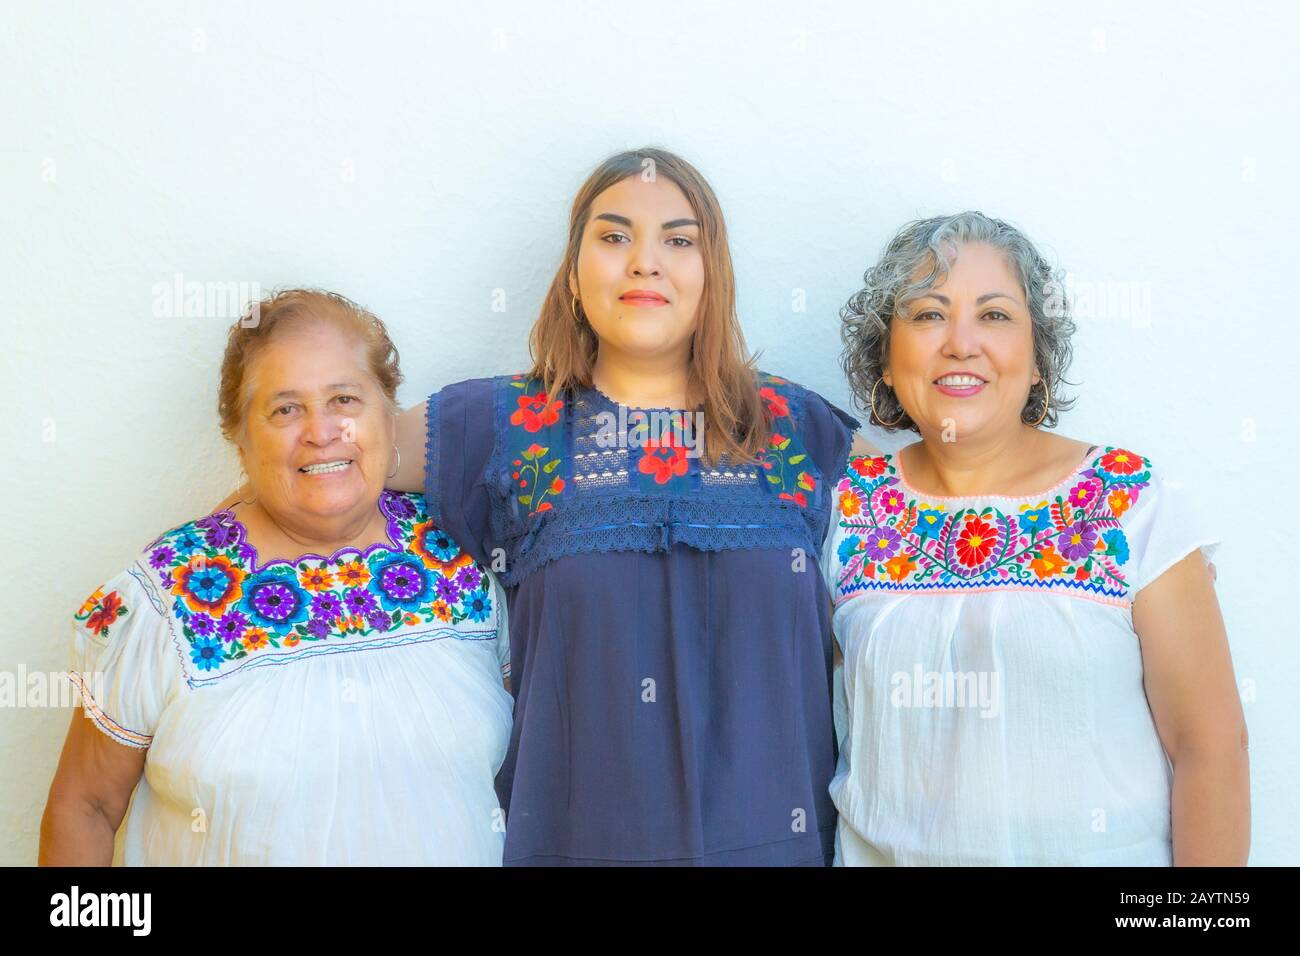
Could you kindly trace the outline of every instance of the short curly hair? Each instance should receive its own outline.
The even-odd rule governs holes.
[[[1071,337],[1076,329],[1063,290],[1062,272],[1053,269],[1031,241],[1015,227],[975,210],[919,220],[904,225],[887,245],[881,257],[864,275],[864,286],[841,308],[842,367],[859,407],[870,411],[872,390],[882,378],[890,345],[891,319],[912,300],[944,281],[960,246],[973,243],[984,243],[1001,250],[1018,278],[1030,309],[1035,364],[1042,381],[1031,388],[1020,418],[1024,423],[1055,427],[1061,414],[1075,403],[1061,394],[1060,384],[1071,384],[1063,377],[1072,359]],[[872,409],[871,422],[887,430],[920,430],[888,387],[876,398],[883,422]]]
[[[322,321],[349,335],[365,346],[368,370],[383,393],[390,414],[398,413],[396,392],[403,379],[398,352],[382,320],[342,295],[318,289],[290,289],[277,292],[250,307],[230,329],[221,366],[218,409],[221,430],[226,439],[237,444],[242,440],[252,385],[246,372],[254,356],[271,341],[277,329],[298,321]]]

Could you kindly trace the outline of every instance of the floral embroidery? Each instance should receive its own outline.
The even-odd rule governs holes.
[[[816,490],[817,479],[809,470],[796,468],[808,458],[807,453],[797,436],[788,397],[773,386],[789,385],[786,380],[766,374],[761,381],[768,383],[758,390],[769,415],[772,430],[767,447],[758,453],[759,463],[766,473],[766,480],[778,492],[778,499],[789,501],[801,508],[806,508],[809,503],[808,495]]]
[[[508,384],[525,392],[516,399],[518,406],[510,416],[510,435],[511,479],[514,483],[516,500],[526,507],[530,516],[553,509],[556,498],[565,490],[567,483],[563,476],[554,474],[562,465],[561,457],[552,450],[563,442],[563,432],[559,415],[565,404],[560,400],[550,400],[537,380],[515,375]]]
[[[837,597],[841,600],[865,590],[886,588],[908,590],[961,590],[1003,586],[1069,588],[1104,601],[1123,602],[1129,590],[1124,568],[1130,557],[1128,542],[1118,519],[1136,503],[1151,477],[1149,460],[1126,449],[1106,448],[1086,469],[1073,476],[1067,491],[1050,502],[1024,503],[1012,514],[991,505],[948,512],[944,506],[917,500],[900,483],[890,455],[852,459],[838,487],[838,521],[845,533],[838,547]]]
[[[506,392],[501,413],[508,422],[505,450],[509,468],[501,473],[510,477],[511,496],[529,518],[554,509],[571,489],[568,456],[570,440],[562,414],[564,401],[550,399],[537,379],[515,374],[505,383],[523,393]],[[779,377],[760,373],[759,394],[770,419],[772,432],[768,447],[759,451],[756,462],[763,478],[758,481],[779,499],[806,510],[815,500],[819,479],[799,434],[795,401],[797,387]],[[681,414],[671,414],[663,434],[651,435],[648,421],[641,421],[627,436],[633,450],[627,461],[628,481],[642,492],[653,494],[683,493],[698,485],[701,459],[691,455]]]
[[[530,515],[552,509],[553,504],[544,500],[547,496],[558,496],[564,489],[566,483],[562,477],[556,476],[547,481],[544,477],[552,474],[561,464],[559,456],[548,456],[551,448],[534,443],[520,453],[521,458],[514,459],[512,463],[516,470],[511,473],[523,493],[517,496],[520,503],[531,507]]]
[[[522,427],[529,433],[535,433],[545,427],[555,424],[559,419],[559,413],[563,406],[563,401],[550,399],[545,391],[538,391],[533,394],[528,394],[528,382],[522,380],[522,376],[516,376],[511,383],[512,387],[523,389],[525,393],[517,397],[518,406],[510,418],[510,424]]]
[[[232,668],[279,650],[330,643],[356,644],[422,625],[455,626],[463,622],[484,623],[491,619],[492,603],[487,575],[424,512],[421,497],[384,491],[378,504],[403,551],[380,543],[363,552],[347,548],[331,557],[305,556],[292,563],[277,559],[258,569],[255,550],[246,542],[246,530],[231,512],[220,512],[163,536],[150,550],[149,563],[175,598],[173,609],[186,655],[199,676]],[[104,599],[97,591],[77,619],[90,615],[88,626],[108,628],[105,615],[111,599],[114,614],[126,614],[114,592]]]
[[[83,622],[86,628],[97,637],[108,637],[111,625],[120,618],[128,615],[129,611],[117,591],[111,591],[105,594],[101,586],[85,601],[75,617],[76,621]]]
[[[656,484],[666,484],[673,476],[685,476],[689,469],[688,449],[681,445],[676,436],[670,433],[661,441],[650,439],[643,444],[643,454],[638,466],[639,471],[653,476]]]

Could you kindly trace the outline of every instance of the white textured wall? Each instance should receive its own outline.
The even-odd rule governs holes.
[[[848,403],[838,369],[837,311],[887,237],[906,218],[973,207],[1019,223],[1081,281],[1149,291],[1150,309],[1080,318],[1075,369],[1082,399],[1061,430],[1079,439],[1130,445],[1184,479],[1224,533],[1218,580],[1252,735],[1255,863],[1298,864],[1297,647],[1281,603],[1294,592],[1296,431],[1292,410],[1298,143],[1294,118],[1297,14],[1283,4],[1081,3],[1051,13],[1043,3],[899,4],[564,4],[560,13],[515,0],[466,14],[464,5],[9,2],[0,41],[0,292],[5,386],[0,671],[63,669],[70,610],[160,530],[201,513],[233,486],[237,469],[214,424],[216,370],[224,320],[154,315],[154,284],[185,280],[331,287],[363,302],[388,321],[403,352],[409,402],[447,381],[521,368],[527,330],[560,250],[566,205],[590,166],[612,150],[654,142],[685,154],[712,179],[731,224],[744,327],[767,367]],[[35,860],[38,821],[68,717],[64,710],[0,709],[0,864]],[[506,312],[491,311],[496,289],[505,290]],[[798,289],[806,292],[807,312],[791,309]]]

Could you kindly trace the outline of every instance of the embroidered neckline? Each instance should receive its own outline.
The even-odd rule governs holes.
[[[304,561],[311,560],[333,563],[341,556],[348,553],[355,553],[364,558],[368,557],[379,547],[395,552],[404,549],[407,543],[395,518],[385,507],[389,495],[394,493],[385,488],[381,493],[375,507],[386,520],[384,533],[387,540],[380,540],[364,547],[348,546],[338,549],[328,556],[312,552],[305,552],[292,559],[280,558],[270,559],[265,565],[261,564],[258,548],[250,542],[247,525],[235,515],[233,508],[216,512],[199,521],[209,521],[229,518],[226,524],[238,533],[238,540],[244,547],[243,553],[249,565],[249,574],[256,574],[278,564],[296,567]]]
[[[1128,605],[1130,548],[1120,519],[1134,507],[1151,481],[1150,460],[1124,448],[1090,448],[1090,465],[1038,497],[1008,498],[1019,507],[1002,505],[987,498],[964,498],[951,508],[939,501],[918,498],[912,488],[902,486],[890,455],[854,457],[838,486],[838,527],[843,530],[836,552],[836,605],[873,590],[951,592],[1013,588],[1058,590],[1104,603]]]
[[[906,477],[900,453],[886,454],[882,456],[890,461],[897,470],[897,481],[900,486],[921,501],[971,501],[994,500],[1023,501],[1049,499],[1051,495],[1066,485],[1076,480],[1081,473],[1087,470],[1095,459],[1100,446],[1094,445],[1090,446],[1071,471],[1060,480],[1046,489],[1022,495],[976,494],[951,496],[930,494],[910,484]]]
[[[260,567],[250,563],[256,554],[246,537],[246,527],[229,511],[217,512],[166,533],[149,546],[146,564],[151,586],[172,598],[170,613],[163,607],[160,612],[173,618],[173,637],[191,687],[221,679],[246,667],[274,664],[311,655],[442,639],[489,640],[497,634],[488,572],[433,522],[420,494],[383,491],[379,503],[390,543],[377,542],[364,550],[346,546],[329,557],[307,554],[292,561],[277,558]]]

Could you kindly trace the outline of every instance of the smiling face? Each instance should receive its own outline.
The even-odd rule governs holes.
[[[704,284],[704,264],[699,245],[697,217],[680,188],[663,175],[650,182],[633,175],[602,191],[593,202],[579,249],[576,270],[568,282],[603,349],[611,349],[638,359],[688,354]]]
[[[239,453],[258,503],[277,523],[302,529],[334,527],[375,508],[390,467],[396,427],[383,393],[368,371],[363,344],[323,322],[313,321],[277,332],[252,358],[245,375],[252,388]]]
[[[1031,386],[1041,379],[1035,367],[1032,319],[1020,281],[1002,252],[987,244],[975,243],[960,246],[944,281],[901,308],[891,321],[888,366],[883,376],[924,436],[944,430],[947,419],[955,423],[958,440],[1022,426],[1021,417]]]

